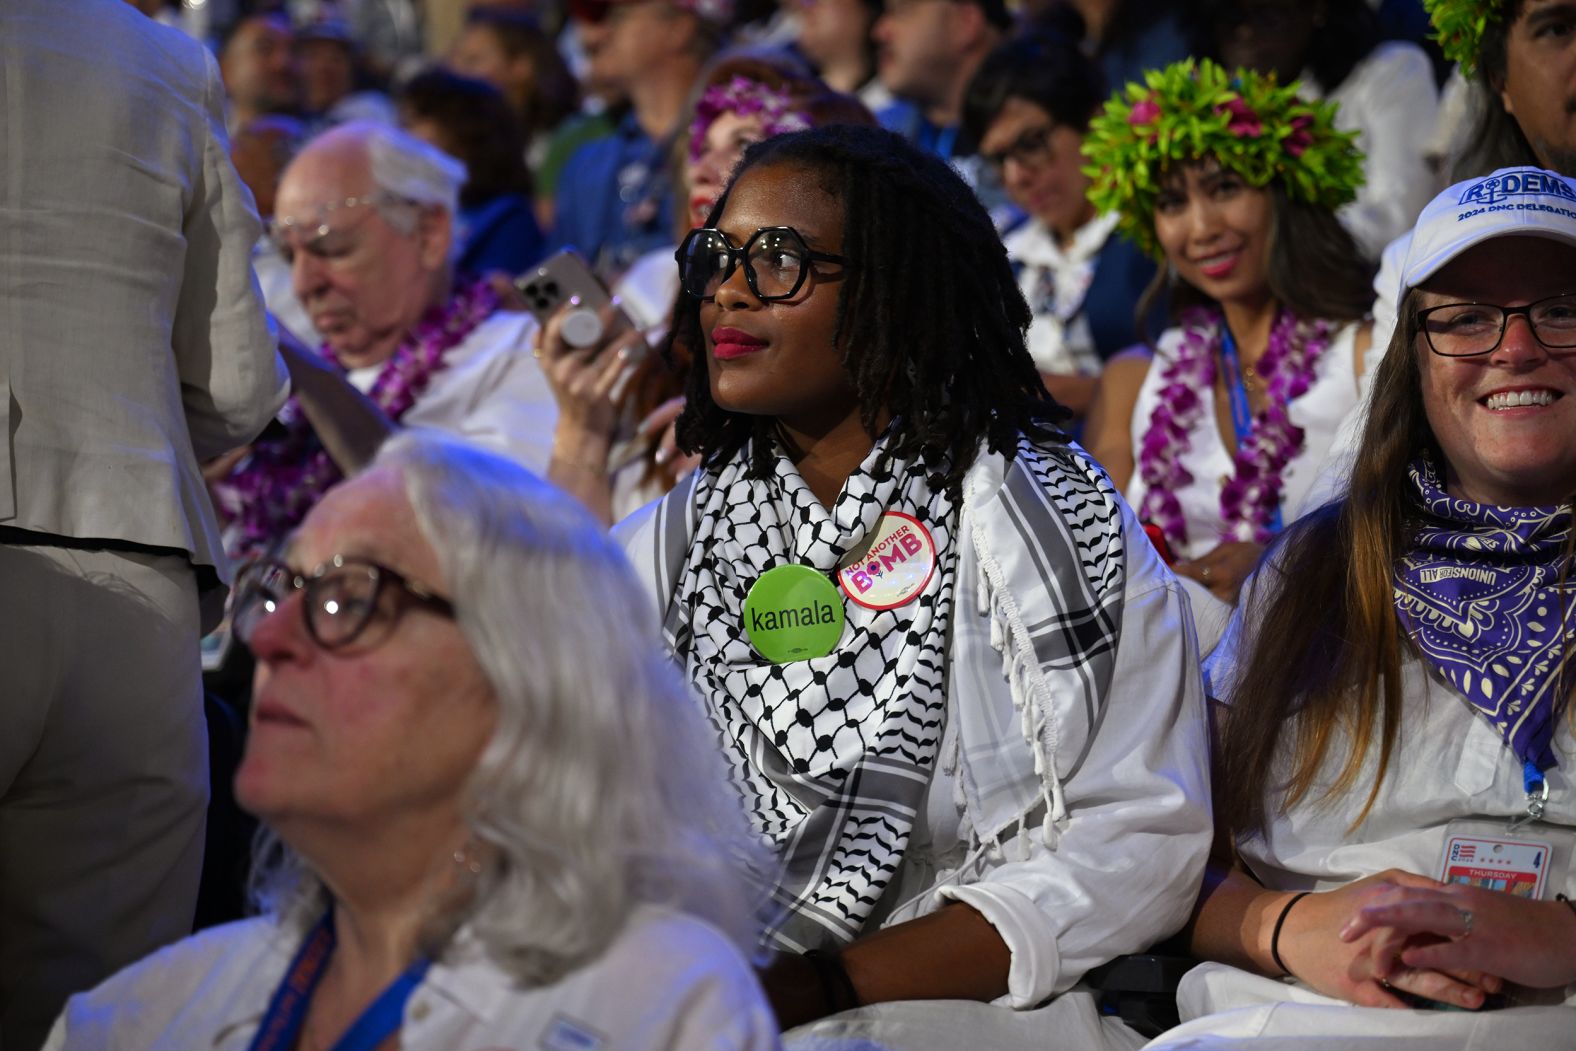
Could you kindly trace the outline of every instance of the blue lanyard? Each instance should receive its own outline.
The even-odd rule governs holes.
[[[944,127],[931,124],[927,121],[923,121],[919,138],[921,146],[941,159],[950,161],[960,129],[958,125]]]
[[[1222,325],[1222,355],[1227,367],[1227,385],[1234,431],[1239,447],[1248,437],[1252,428],[1252,416],[1234,338],[1228,326]],[[1278,505],[1267,525],[1272,532],[1278,533],[1284,528],[1281,511]]]
[[[336,941],[330,910],[313,928],[297,953],[271,1000],[255,1037],[250,1045],[250,1051],[288,1051],[297,1043],[310,1002],[335,947]],[[430,962],[420,958],[389,985],[335,1044],[332,1051],[372,1051],[398,1031],[402,1021],[406,1002],[423,979]]]
[[[1527,794],[1532,795],[1540,792],[1546,782],[1542,772],[1535,762],[1529,759],[1524,762],[1524,784]]]

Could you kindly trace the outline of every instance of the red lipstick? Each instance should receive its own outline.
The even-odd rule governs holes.
[[[767,346],[767,342],[738,329],[727,327],[718,327],[711,332],[711,336],[714,356],[719,360],[728,360],[744,356],[759,351]]]

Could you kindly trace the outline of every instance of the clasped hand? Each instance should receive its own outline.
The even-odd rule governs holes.
[[[1576,982],[1576,913],[1562,902],[1532,900],[1504,892],[1458,884],[1431,883],[1427,885],[1393,885],[1376,887],[1339,933],[1343,943],[1366,946],[1366,965],[1377,979],[1394,985],[1415,973],[1454,977],[1462,985],[1494,993],[1507,981],[1531,988],[1559,987]],[[1460,996],[1419,995],[1477,1007],[1482,1001],[1467,1002]]]
[[[1281,959],[1290,971],[1318,992],[1363,1006],[1395,1008],[1409,1007],[1399,994],[1408,994],[1469,1009],[1481,1008],[1487,995],[1501,991],[1505,977],[1516,981],[1474,953],[1425,952],[1449,941],[1464,928],[1459,909],[1452,905],[1425,913],[1413,904],[1427,900],[1437,903],[1453,893],[1444,883],[1393,868],[1334,891],[1308,895],[1287,913],[1279,941]],[[1490,910],[1482,921],[1474,914],[1471,938],[1496,939],[1503,935],[1486,933],[1498,916]]]

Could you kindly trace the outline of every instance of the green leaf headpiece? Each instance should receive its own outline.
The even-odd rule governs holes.
[[[1439,43],[1446,58],[1460,66],[1464,76],[1471,77],[1477,67],[1485,31],[1490,24],[1497,22],[1504,16],[1504,3],[1500,0],[1423,0],[1423,5],[1429,16],[1433,29],[1433,38]]]
[[[1153,256],[1164,257],[1154,234],[1154,216],[1162,181],[1171,167],[1210,157],[1260,189],[1275,180],[1291,199],[1332,209],[1353,200],[1363,180],[1363,155],[1354,144],[1355,134],[1334,129],[1334,103],[1306,101],[1297,95],[1297,83],[1281,87],[1273,76],[1242,70],[1230,75],[1214,62],[1188,60],[1146,73],[1144,84],[1131,83],[1113,96],[1091,123],[1082,149],[1090,164],[1083,170],[1092,180],[1088,198],[1102,213],[1118,212],[1120,230]]]

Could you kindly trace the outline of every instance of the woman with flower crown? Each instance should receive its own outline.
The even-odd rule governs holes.
[[[1576,783],[1576,577],[1576,290],[1576,180],[1522,166],[1451,186],[1423,210],[1399,271],[1399,324],[1378,367],[1348,496],[1300,519],[1273,546],[1206,670],[1218,708],[1214,785],[1217,857],[1188,931],[1190,952],[1208,962],[1185,975],[1177,998],[1186,1024],[1154,1045],[1170,1048],[1321,1048],[1356,1040],[1419,1048],[1570,1048],[1576,1035]]]
[[[1361,157],[1348,135],[1333,129],[1333,106],[1303,102],[1292,86],[1246,71],[1230,74],[1212,63],[1186,61],[1151,73],[1111,99],[1086,138],[1092,201],[1120,217],[1119,228],[1168,265],[1141,302],[1141,315],[1159,292],[1168,291],[1176,323],[1151,350],[1133,351],[1109,363],[1086,431],[1091,451],[1110,472],[1163,550],[1175,553],[1177,574],[1199,586],[1190,588],[1206,641],[1235,600],[1242,581],[1300,499],[1340,422],[1357,401],[1359,371],[1371,334],[1365,318],[1372,295],[1367,264],[1334,214],[1361,182]]]

